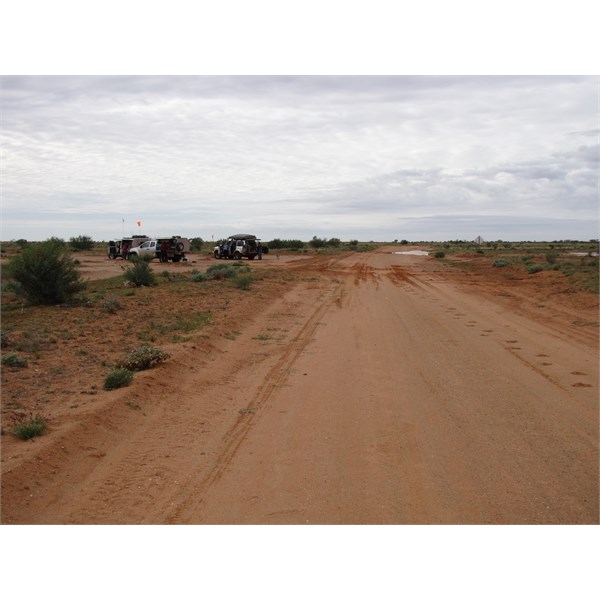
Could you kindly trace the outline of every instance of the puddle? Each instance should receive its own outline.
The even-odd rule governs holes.
[[[597,257],[598,256],[598,252],[592,252],[588,254],[587,252],[570,252],[567,254],[574,256],[584,257],[587,256]]]
[[[416,250],[412,250],[410,251],[404,251],[392,252],[392,254],[399,255],[405,255],[424,256],[428,256],[429,252],[428,251]]]

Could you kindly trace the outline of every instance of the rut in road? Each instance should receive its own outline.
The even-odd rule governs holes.
[[[576,343],[541,324],[507,312],[504,308],[458,288],[426,270],[427,263],[414,257],[408,261],[382,254],[340,261],[335,273],[346,272],[337,302],[328,304],[318,316],[324,326],[312,329],[312,343],[294,356],[294,368],[285,387],[275,387],[249,430],[215,483],[184,517],[187,523],[598,523],[598,462],[597,349]],[[553,356],[553,366],[536,365],[536,356],[545,353]],[[586,373],[589,387],[574,387],[576,373]]]
[[[289,343],[274,366],[270,369],[257,391],[247,390],[247,394],[251,399],[244,410],[223,436],[219,452],[209,473],[199,481],[195,481],[189,489],[179,490],[177,500],[166,516],[166,522],[174,523],[179,522],[184,514],[201,509],[203,497],[211,487],[217,484],[230,464],[249,431],[252,427],[261,410],[265,410],[271,397],[287,378],[293,365],[312,338],[323,316],[333,303],[340,303],[340,284],[320,301],[293,341]]]

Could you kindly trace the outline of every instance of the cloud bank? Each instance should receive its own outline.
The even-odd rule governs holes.
[[[397,239],[428,240],[461,239],[588,239],[598,237],[598,78],[589,77],[523,77],[306,76],[24,77],[2,77],[2,239],[64,237],[84,234],[104,240],[133,231],[139,219],[145,232],[219,238],[239,230],[248,230],[264,238],[283,237],[310,239],[313,235],[379,241]]]

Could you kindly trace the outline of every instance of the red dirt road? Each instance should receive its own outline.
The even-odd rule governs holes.
[[[238,337],[209,352],[199,348],[181,354],[175,367],[167,363],[136,378],[139,396],[147,399],[142,414],[114,401],[132,390],[113,391],[110,401],[58,435],[38,439],[37,451],[4,463],[2,518],[4,523],[282,523],[337,524],[598,523],[598,323],[588,326],[575,308],[548,304],[541,308],[514,290],[501,290],[426,257],[381,252],[289,261],[289,269],[305,276],[291,285],[287,293],[248,320]],[[39,482],[25,490],[26,478]]]

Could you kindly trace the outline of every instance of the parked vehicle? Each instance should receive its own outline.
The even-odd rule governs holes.
[[[111,259],[121,258],[125,260],[128,259],[132,249],[137,248],[151,238],[145,235],[135,235],[128,238],[122,238],[121,240],[109,241],[108,250],[108,258]]]
[[[186,255],[190,248],[190,243],[188,239],[177,236],[170,237],[162,237],[145,241],[140,245],[130,250],[129,255],[148,256],[151,260],[157,258],[162,262],[167,262],[171,259],[174,263],[183,260],[187,260]]]
[[[111,259],[121,258],[126,260],[133,255],[138,256],[148,256],[152,259],[157,258],[163,262],[170,260],[174,262],[178,262],[182,260],[187,260],[186,255],[190,249],[190,244],[189,239],[177,236],[161,237],[153,239],[145,235],[137,235],[129,238],[125,238],[115,241],[110,241],[108,247],[108,258]]]
[[[221,244],[214,247],[213,254],[216,259],[234,259],[238,260],[245,257],[252,261],[257,255],[261,260],[262,256],[262,248],[259,240],[256,236],[248,234],[236,234],[231,236]]]

